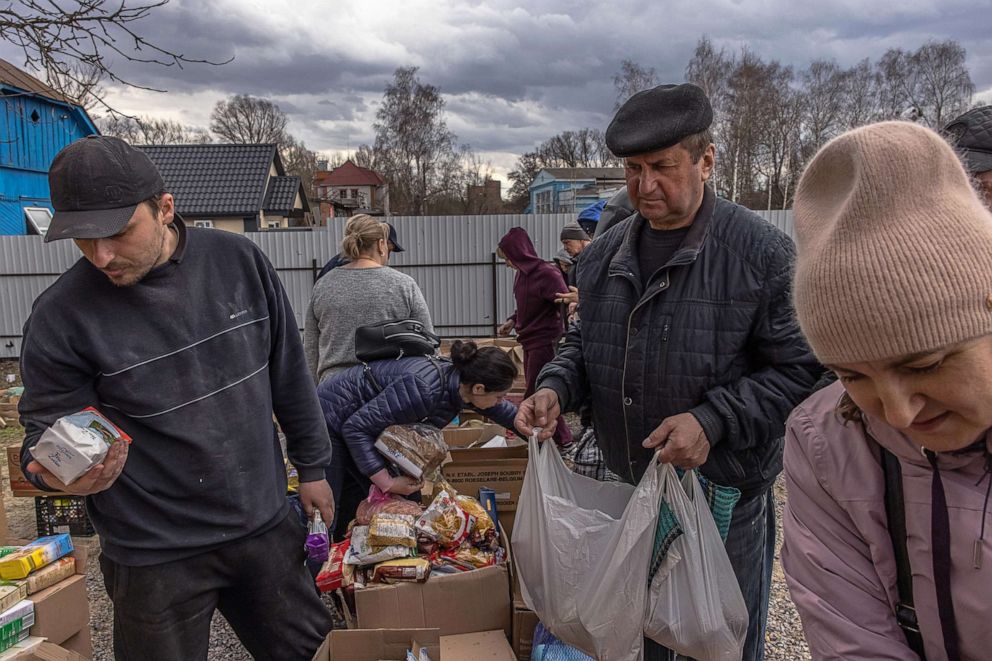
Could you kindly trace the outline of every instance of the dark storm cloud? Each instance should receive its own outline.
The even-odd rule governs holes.
[[[422,80],[440,87],[447,99],[448,123],[462,141],[481,151],[522,152],[559,131],[585,127],[606,128],[615,101],[612,79],[624,57],[656,69],[661,82],[679,82],[698,39],[705,34],[719,47],[735,53],[746,47],[766,59],[776,59],[801,71],[812,59],[827,58],[847,67],[866,57],[876,61],[887,48],[915,49],[928,40],[958,39],[968,51],[972,77],[979,91],[992,88],[992,47],[987,45],[987,21],[975,17],[992,15],[992,0],[906,0],[885,5],[844,0],[824,0],[815,4],[786,1],[677,0],[663,3],[538,0],[520,6],[504,1],[409,0],[402,3],[377,3],[375,13],[359,2],[271,2],[257,5],[234,1],[205,3],[175,0],[142,23],[141,32],[152,40],[195,58],[235,61],[220,67],[192,64],[179,69],[118,62],[115,69],[134,82],[180,94],[213,94],[217,99],[240,92],[274,99],[291,117],[291,128],[314,148],[332,150],[371,140],[376,104],[397,66],[419,66]],[[154,115],[154,107],[135,110]]]

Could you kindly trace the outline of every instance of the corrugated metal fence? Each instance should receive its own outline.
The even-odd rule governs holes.
[[[406,252],[394,254],[389,265],[414,277],[422,290],[440,334],[447,336],[487,336],[512,310],[512,273],[495,259],[494,251],[499,239],[513,226],[523,226],[534,241],[538,254],[549,259],[560,247],[558,236],[561,227],[575,217],[570,214],[539,214],[527,215],[389,217]],[[80,257],[77,249],[69,240],[45,244],[36,236],[1,236],[0,241],[0,358],[19,356],[21,332],[35,298]],[[344,224],[342,219],[329,227],[305,231],[272,231],[247,234],[271,260],[286,287],[300,327],[317,271],[339,250]],[[792,236],[792,211],[761,212],[761,215]]]

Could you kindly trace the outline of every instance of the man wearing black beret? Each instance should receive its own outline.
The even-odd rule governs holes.
[[[544,427],[540,437],[549,437],[560,411],[573,411],[591,396],[594,422],[608,468],[631,483],[639,481],[657,451],[661,460],[685,469],[696,468],[711,483],[740,489],[741,497],[734,509],[725,545],[751,616],[743,659],[762,659],[775,533],[772,486],[782,467],[784,425],[789,412],[811,392],[821,370],[802,337],[791,308],[789,286],[795,250],[790,238],[749,210],[718,197],[706,183],[715,167],[715,149],[709,129],[713,115],[709,100],[698,86],[686,84],[661,86],[635,94],[619,110],[605,133],[609,148],[624,160],[628,196],[637,211],[591,243],[576,268],[582,323],[573,325],[558,356],[540,374],[536,393],[520,406],[517,428]],[[645,659],[666,659],[669,652],[649,642]]]

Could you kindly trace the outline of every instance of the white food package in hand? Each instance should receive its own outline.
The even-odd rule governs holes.
[[[91,468],[101,462],[106,456],[112,443],[118,440],[130,440],[116,426],[93,409],[89,409],[57,419],[53,425],[43,432],[37,444],[30,449],[33,458],[66,485],[70,485]]]

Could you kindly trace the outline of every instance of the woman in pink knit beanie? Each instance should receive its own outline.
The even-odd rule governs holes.
[[[785,459],[788,500],[784,521],[783,568],[815,659],[992,659],[992,532],[989,528],[992,409],[992,216],[978,198],[952,149],[935,132],[907,122],[884,122],[849,131],[824,146],[809,165],[800,182],[794,209],[798,251],[794,288],[795,309],[802,329],[818,357],[840,381],[816,393],[796,409],[788,422]]]

